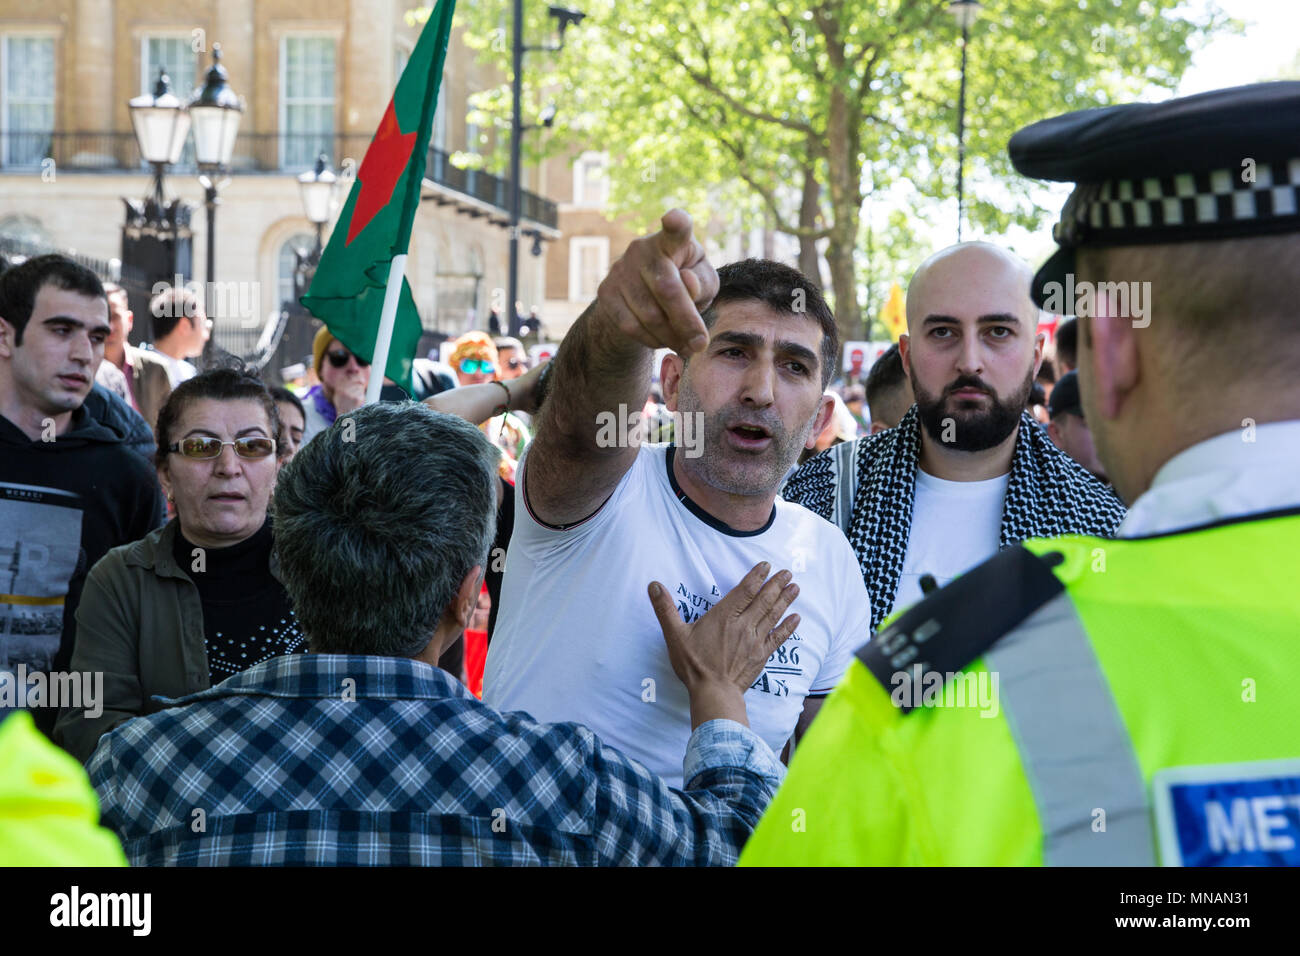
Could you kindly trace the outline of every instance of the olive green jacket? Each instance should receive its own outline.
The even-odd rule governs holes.
[[[207,689],[210,685],[201,602],[197,587],[172,554],[178,525],[175,519],[138,541],[112,549],[90,571],[76,615],[77,628],[71,667],[74,672],[103,673],[102,699],[61,710],[54,731],[55,740],[86,764],[101,737],[129,718],[156,712],[163,707],[150,699],[156,695],[175,698]],[[278,578],[278,566],[272,554],[270,570]]]

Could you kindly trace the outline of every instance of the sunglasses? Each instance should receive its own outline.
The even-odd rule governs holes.
[[[529,367],[526,360],[511,358],[506,363],[511,370],[516,370],[522,368],[526,369]]]
[[[495,364],[487,360],[462,359],[459,365],[460,371],[468,375],[483,373],[484,374],[493,374],[495,371]]]
[[[342,368],[347,365],[349,358],[355,359],[359,367],[364,368],[368,367],[370,363],[351,353],[346,351],[335,351],[331,350],[325,354],[333,368]]]
[[[225,445],[233,445],[237,456],[244,459],[257,460],[267,458],[276,452],[276,443],[273,439],[256,436],[241,437],[232,441],[223,441],[214,437],[197,436],[186,438],[169,446],[168,452],[177,452],[190,459],[201,460],[217,459]]]

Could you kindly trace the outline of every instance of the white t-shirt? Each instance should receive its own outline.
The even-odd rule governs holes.
[[[932,574],[941,588],[957,576],[995,555],[999,547],[1004,499],[1009,475],[981,481],[960,482],[937,478],[917,467],[911,529],[893,610],[913,605],[923,597],[919,582],[923,574]]]
[[[517,472],[515,526],[508,550],[499,613],[485,669],[483,701],[502,711],[522,710],[543,722],[574,721],[592,728],[604,741],[645,764],[674,787],[682,787],[683,758],[691,731],[688,693],[673,671],[646,587],[655,579],[671,591],[685,620],[694,620],[716,603],[758,562],[770,561],[773,572],[788,568],[801,591],[787,612],[801,615],[799,629],[772,657],[745,697],[750,726],[778,754],[792,734],[807,695],[827,695],[844,674],[856,648],[870,637],[870,605],[860,568],[849,544],[837,528],[812,512],[777,498],[770,522],[757,532],[736,532],[708,515],[674,486],[669,474],[669,445],[642,445],[634,463],[603,507],[586,521],[563,531],[541,525],[529,512],[524,494],[526,451]]]
[[[154,348],[153,354],[159,358],[166,366],[171,386],[174,389],[182,383],[197,375],[197,369],[193,364],[186,360],[175,358]]]

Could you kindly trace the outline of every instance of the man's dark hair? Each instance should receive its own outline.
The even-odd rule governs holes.
[[[895,342],[874,363],[868,373],[865,384],[867,404],[869,408],[874,408],[883,401],[884,394],[900,387],[908,381],[903,366],[899,346]]]
[[[458,417],[436,412],[420,402],[369,404],[345,415],[303,447],[279,475],[273,502],[273,526],[281,577],[313,652],[413,658],[424,650],[467,573],[477,565],[486,566],[496,529],[498,451],[475,426]]]
[[[184,286],[171,286],[157,293],[150,301],[149,309],[152,321],[153,341],[157,342],[171,334],[181,319],[187,319],[192,322],[196,321],[202,304],[194,291]]]
[[[821,351],[821,387],[825,390],[834,374],[839,351],[838,330],[834,316],[826,302],[818,285],[794,268],[770,260],[751,258],[718,267],[719,291],[702,316],[707,329],[716,322],[718,305],[735,301],[761,301],[780,312],[791,315],[808,315],[819,322],[823,335]]]
[[[1051,359],[1043,357],[1039,370],[1035,377],[1036,382],[1046,384],[1054,384],[1057,380],[1056,368]]]
[[[1071,318],[1064,321],[1058,326],[1055,336],[1055,348],[1057,356],[1071,369],[1077,368],[1077,354],[1078,326],[1077,319]]]
[[[29,259],[17,266],[11,266],[0,274],[0,317],[8,321],[15,329],[15,345],[21,345],[23,333],[33,311],[38,291],[47,283],[60,290],[75,292],[91,298],[106,298],[102,282],[91,270],[60,254],[48,254]]]
[[[306,421],[306,415],[304,406],[299,397],[286,387],[280,386],[268,386],[267,389],[274,402],[286,402],[296,407]]]
[[[190,378],[173,389],[159,413],[156,428],[157,447],[156,464],[160,469],[166,464],[169,453],[167,449],[175,439],[173,433],[186,407],[192,402],[203,399],[211,399],[220,401],[251,400],[260,403],[267,414],[271,428],[271,437],[280,443],[282,428],[278,408],[266,386],[261,380],[244,369],[241,365],[211,369]]]

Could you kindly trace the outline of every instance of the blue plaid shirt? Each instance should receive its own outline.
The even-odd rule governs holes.
[[[694,730],[685,759],[686,791],[674,791],[640,764],[601,743],[591,730],[575,723],[540,724],[523,713],[500,714],[483,704],[442,670],[409,659],[311,654],[278,657],[177,702],[185,705],[124,722],[102,739],[88,767],[100,799],[104,825],[117,832],[133,865],[446,865],[597,864],[732,865],[779,783],[783,769],[768,746],[749,729],[732,721],[712,720]]]

